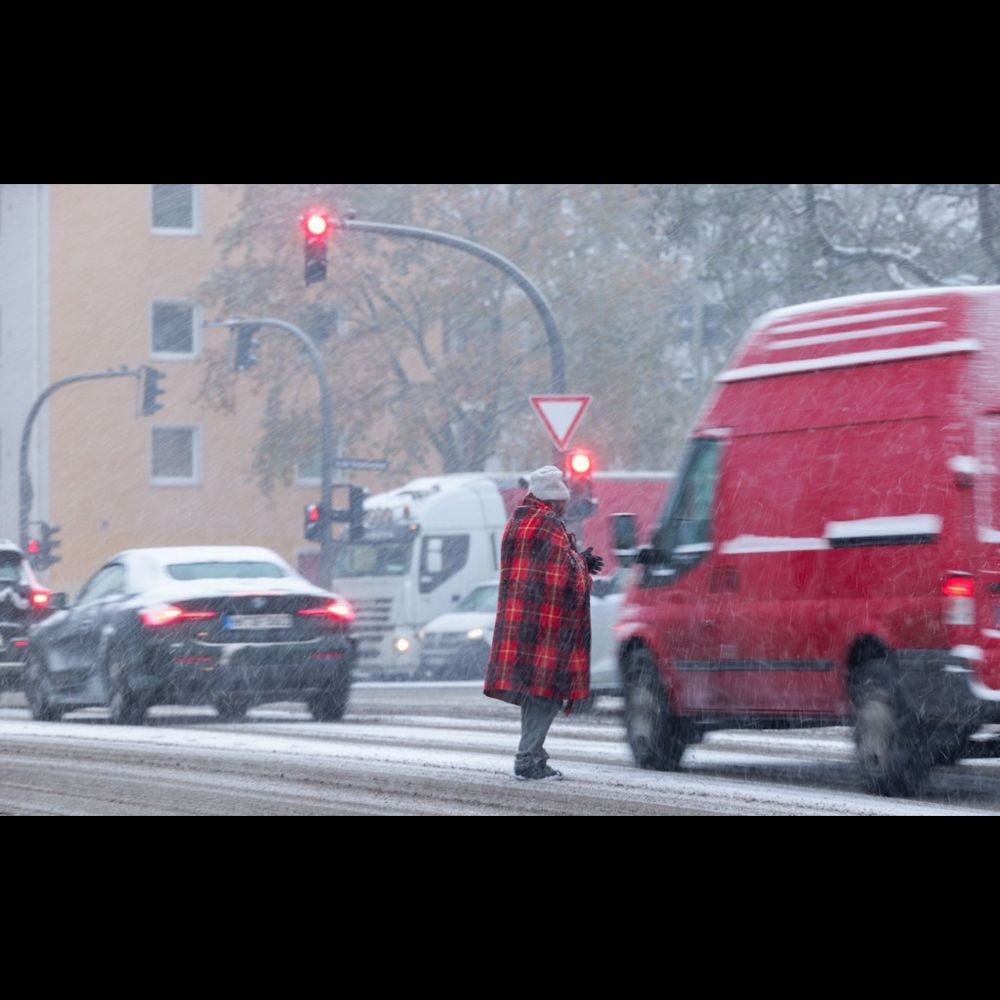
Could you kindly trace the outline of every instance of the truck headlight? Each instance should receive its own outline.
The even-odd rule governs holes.
[[[484,637],[484,629],[480,627],[467,630],[466,637],[470,640],[478,640]]]
[[[393,647],[396,652],[402,654],[407,652],[410,648],[411,643],[406,637],[399,637],[394,642]]]

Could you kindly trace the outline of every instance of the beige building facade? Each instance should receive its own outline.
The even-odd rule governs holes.
[[[203,327],[204,317],[193,292],[217,263],[216,235],[238,205],[239,186],[199,185],[5,185],[0,186],[0,537],[18,538],[19,443],[31,404],[47,386],[67,376],[148,365],[165,372],[163,408],[151,416],[141,416],[142,381],[127,376],[73,384],[54,392],[33,426],[28,463],[35,492],[29,519],[59,525],[60,560],[43,576],[51,587],[75,593],[102,562],[121,549],[136,546],[186,544],[259,544],[273,548],[293,564],[318,549],[302,538],[302,507],[319,498],[316,485],[296,485],[264,497],[249,472],[264,407],[249,378],[237,383],[237,413],[217,412],[199,401],[206,346],[225,346],[229,332]]]

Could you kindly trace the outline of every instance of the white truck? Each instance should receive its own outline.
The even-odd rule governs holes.
[[[415,479],[400,488],[365,498],[365,528],[363,541],[340,541],[336,544],[332,588],[349,599],[357,612],[353,631],[359,641],[358,678],[398,679],[411,677],[418,672],[420,656],[418,630],[430,620],[451,609],[476,585],[499,576],[500,541],[509,514],[527,492],[520,473],[478,473],[445,474]],[[643,527],[662,509],[673,473],[595,473],[592,482],[593,496],[598,502],[597,512],[583,521],[581,548],[592,544],[611,570],[609,513],[634,512]]]

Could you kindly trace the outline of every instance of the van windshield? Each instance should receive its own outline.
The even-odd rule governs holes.
[[[336,546],[334,555],[333,572],[333,579],[363,576],[394,576],[405,575],[411,567],[413,544],[412,540],[401,542],[369,542],[347,543]]]

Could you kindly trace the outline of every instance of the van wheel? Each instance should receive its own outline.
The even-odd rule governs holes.
[[[658,676],[656,666],[650,653],[644,649],[638,649],[630,653],[626,671],[625,700],[625,721],[628,742],[638,768],[665,771],[678,769],[687,743],[685,725],[672,711]]]
[[[889,658],[868,660],[857,669],[851,692],[856,712],[854,733],[858,763],[865,786],[871,791],[886,796],[912,797],[917,793],[928,775],[931,764],[930,756],[926,749],[918,719],[905,705],[894,679]]]

